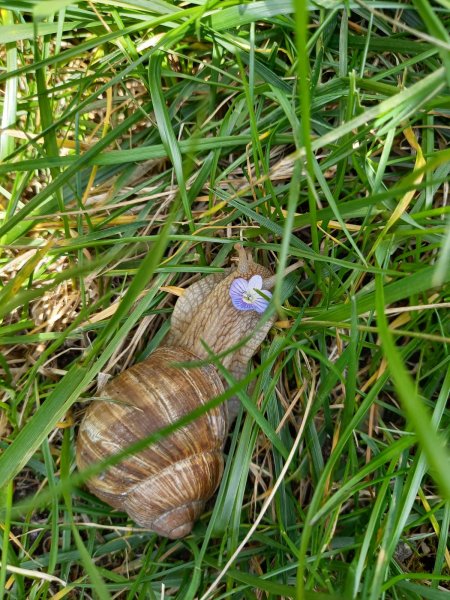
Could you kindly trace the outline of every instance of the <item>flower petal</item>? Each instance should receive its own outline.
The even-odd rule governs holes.
[[[260,314],[262,314],[266,309],[269,303],[268,300],[265,299],[261,297],[258,297],[254,302],[252,306],[254,310]]]
[[[268,298],[271,298],[272,296],[272,292],[268,291],[270,290],[265,290],[261,289],[260,292],[265,296]]]
[[[261,275],[258,275],[258,274],[251,277],[248,283],[248,288],[251,289],[261,289],[262,287],[262,279]]]
[[[244,301],[240,296],[235,297],[231,296],[232,303],[235,308],[239,310],[244,311],[254,310],[254,305]]]
[[[248,281],[243,278],[236,278],[232,283],[230,287],[230,294],[233,293],[237,293],[242,294],[246,292],[249,284]]]
[[[232,283],[229,290],[229,293],[233,306],[239,310],[248,310],[248,303],[243,302],[243,294],[247,291],[248,283],[245,279],[241,278],[236,278]]]

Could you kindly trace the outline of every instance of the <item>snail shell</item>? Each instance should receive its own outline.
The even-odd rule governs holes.
[[[112,506],[125,511],[140,525],[172,539],[183,537],[191,531],[194,522],[201,514],[207,501],[218,487],[223,471],[223,447],[228,428],[227,405],[220,405],[138,453],[130,456],[89,480],[88,487],[97,496]],[[194,361],[197,357],[186,349],[163,347],[158,349],[146,360],[133,366],[109,382],[102,391],[102,399],[92,402],[80,427],[77,444],[77,464],[80,469],[117,453],[131,444],[176,421],[223,392],[224,388],[216,369],[210,365],[192,368],[179,367],[172,363]]]
[[[221,357],[221,364],[237,381],[245,376],[250,360],[266,336],[274,320],[273,315],[261,322],[261,315],[253,310],[237,310],[230,298],[230,287],[237,278],[249,279],[257,274],[267,290],[274,286],[274,277],[269,269],[253,261],[251,254],[238,244],[238,265],[201,279],[189,287],[177,301],[172,315],[170,332],[165,339],[165,347],[157,349],[148,359],[128,369],[109,383],[102,392],[102,399],[93,402],[81,424],[77,444],[77,461],[79,470],[105,459],[172,423],[224,392],[224,384],[213,364],[191,369],[172,364],[208,359],[210,352]],[[183,537],[191,531],[194,522],[219,484],[223,469],[222,451],[229,424],[237,414],[239,405],[236,398],[231,398],[226,405],[215,408],[135,455],[131,455],[118,464],[89,480],[88,487],[94,494],[114,507],[127,512],[138,524],[170,538]],[[284,272],[289,272],[299,265],[293,265]]]

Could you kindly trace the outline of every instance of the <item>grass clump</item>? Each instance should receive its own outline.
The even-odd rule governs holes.
[[[0,398],[1,593],[11,598],[180,598],[443,599],[449,594],[450,473],[448,448],[450,227],[448,206],[450,73],[449,13],[446,3],[359,1],[347,3],[236,2],[143,0],[139,2],[5,1],[1,7],[2,127],[0,134],[1,253]],[[273,304],[281,314],[253,364],[245,406],[229,439],[225,476],[213,502],[188,538],[173,543],[141,529],[88,493],[74,467],[75,432],[85,406],[104,374],[113,375],[148,355],[165,337],[174,300],[162,287],[185,285],[229,265],[234,243],[240,240],[281,275],[284,266],[302,259],[303,270],[276,285]]]

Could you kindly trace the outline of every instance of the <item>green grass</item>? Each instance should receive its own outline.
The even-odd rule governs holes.
[[[447,1],[266,2],[148,0],[111,2],[7,1],[1,2],[0,47],[1,124],[0,139],[0,496],[0,596],[17,599],[290,598],[313,600],[444,600],[450,593],[450,554],[447,546],[450,522],[449,399],[450,211],[448,204],[450,83],[450,13]],[[103,374],[113,375],[147,356],[167,334],[174,297],[161,286],[179,286],[228,266],[238,239],[280,274],[273,300],[280,317],[260,349],[247,378],[213,402],[237,392],[244,405],[227,443],[225,473],[217,494],[189,537],[173,543],[144,530],[91,495],[83,484],[88,474],[76,472],[74,453],[77,425]],[[304,267],[286,280],[281,270],[298,259]]]

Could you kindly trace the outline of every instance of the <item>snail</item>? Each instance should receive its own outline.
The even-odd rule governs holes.
[[[221,356],[221,363],[237,380],[245,376],[249,361],[265,338],[274,321],[274,316],[261,322],[275,279],[269,269],[254,262],[250,253],[237,243],[238,264],[221,273],[211,274],[191,285],[176,302],[171,319],[171,327],[162,347],[158,348],[145,360],[131,367],[110,381],[101,392],[101,398],[91,403],[80,426],[77,442],[77,465],[80,470],[123,450],[133,443],[172,423],[224,392],[226,385],[215,366],[205,362],[209,351]],[[223,448],[230,424],[238,412],[237,398],[216,407],[143,450],[126,458],[88,481],[90,491],[113,507],[125,511],[138,525],[173,539],[186,536],[202,513],[206,502],[214,493],[220,482],[223,470]],[[191,368],[174,363],[188,363],[202,358],[202,365]]]

